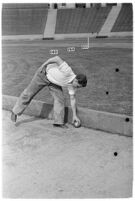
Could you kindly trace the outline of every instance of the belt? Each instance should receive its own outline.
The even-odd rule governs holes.
[[[40,71],[40,73],[43,73],[46,77],[46,78],[49,82],[49,86],[51,82],[49,81],[46,75],[47,75],[46,68],[43,67]]]
[[[46,75],[47,74],[46,70],[47,69],[43,67],[40,72],[45,74]]]

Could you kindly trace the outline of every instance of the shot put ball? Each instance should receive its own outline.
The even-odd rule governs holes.
[[[82,124],[77,121],[74,122],[74,127],[77,128],[79,128],[81,125]]]

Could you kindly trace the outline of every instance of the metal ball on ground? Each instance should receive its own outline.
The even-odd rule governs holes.
[[[78,121],[74,121],[74,123],[73,124],[75,128],[77,128],[81,127],[81,123]]]

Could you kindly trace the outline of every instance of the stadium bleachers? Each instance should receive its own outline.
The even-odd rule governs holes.
[[[52,37],[56,34],[79,34],[88,33],[94,36],[93,34],[99,34],[101,31],[112,8],[112,5],[106,6],[107,7],[96,6],[88,8],[78,8],[58,9],[55,18],[55,23],[49,23],[49,26],[45,26],[48,18],[48,4],[33,4],[29,3],[27,4],[23,3],[19,4],[11,3],[13,4],[2,4],[2,36],[6,36],[33,35],[44,35],[49,32],[47,28],[51,26],[54,27]],[[114,24],[107,33],[132,32],[133,30],[133,15],[132,4],[122,4],[121,10]]]
[[[88,8],[82,9],[84,8],[70,9],[64,9],[58,10],[57,16],[57,20],[55,33],[57,34],[77,33],[95,33],[99,32],[107,17],[109,12],[110,12],[111,6],[107,7],[103,7],[95,8],[97,7]]]
[[[112,32],[126,32],[133,31],[133,15],[132,4],[123,4],[121,10],[117,19],[111,31]]]
[[[47,6],[46,4],[42,5],[43,4],[38,4],[38,6],[35,4],[3,4],[2,15],[2,35],[25,35],[38,34],[42,34],[44,30],[47,18],[48,11]]]

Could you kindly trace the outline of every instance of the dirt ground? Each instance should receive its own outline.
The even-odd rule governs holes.
[[[132,171],[132,138],[93,130],[84,128],[75,129],[72,125],[68,125],[68,129],[53,128],[51,120],[41,119],[24,115],[20,116],[17,123],[15,124],[10,121],[10,112],[6,111],[3,111],[3,197],[6,198],[126,198],[132,196],[132,182],[133,178]],[[117,152],[117,156],[114,156],[114,152]]]

